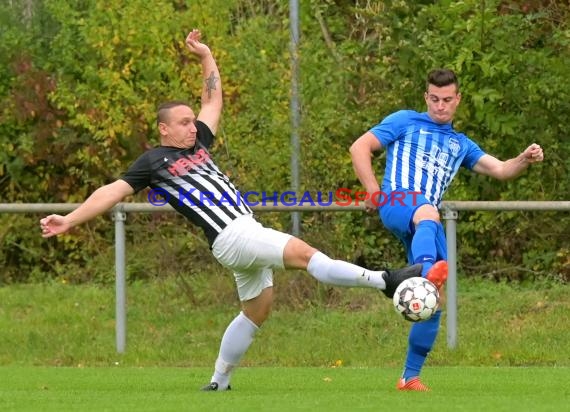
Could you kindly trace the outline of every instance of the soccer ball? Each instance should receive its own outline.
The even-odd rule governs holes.
[[[425,278],[421,277],[413,277],[402,282],[397,288],[393,297],[393,303],[396,311],[402,315],[407,320],[413,322],[417,322],[429,319],[437,311],[439,304],[439,292],[436,286],[431,282]]]

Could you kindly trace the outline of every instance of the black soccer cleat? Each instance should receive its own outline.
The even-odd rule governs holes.
[[[219,386],[217,382],[212,382],[207,385],[201,388],[201,391],[217,391],[219,390]],[[231,390],[231,386],[229,384],[228,387],[224,390]],[[221,388],[220,390],[222,391]]]
[[[419,263],[400,269],[392,269],[390,270],[386,269],[383,275],[386,284],[386,288],[382,291],[388,298],[392,299],[395,292],[400,283],[407,279],[414,277],[420,277],[422,271],[423,265]]]

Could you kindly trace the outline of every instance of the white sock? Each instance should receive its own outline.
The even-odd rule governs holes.
[[[307,267],[307,272],[321,282],[338,286],[353,287],[368,287],[381,289],[385,289],[386,285],[383,276],[384,271],[372,271],[344,261],[338,260],[333,260],[321,252],[317,252],[311,258]]]
[[[213,375],[211,381],[218,383],[218,390],[225,390],[230,382],[231,374],[251,344],[256,333],[260,328],[242,313],[241,311],[228,326],[222,338],[218,357],[215,364],[215,370]]]

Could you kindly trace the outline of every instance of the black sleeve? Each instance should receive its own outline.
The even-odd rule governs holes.
[[[208,126],[204,123],[200,121],[196,121],[196,127],[198,131],[197,136],[197,140],[201,143],[199,144],[207,149],[212,145],[214,139],[214,135]]]
[[[121,179],[125,181],[130,185],[131,185],[135,192],[136,193],[145,188],[150,184],[151,176],[151,168],[148,153],[150,152],[145,152],[135,161],[121,177]]]

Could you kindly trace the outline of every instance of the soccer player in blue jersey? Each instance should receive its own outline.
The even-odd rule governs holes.
[[[465,167],[477,173],[503,180],[515,178],[532,164],[543,160],[543,151],[539,145],[533,143],[515,158],[502,161],[486,153],[474,142],[465,135],[454,130],[452,122],[461,98],[458,79],[453,71],[446,69],[435,69],[428,74],[424,96],[428,111],[421,113],[411,110],[402,110],[391,114],[356,140],[350,149],[354,171],[368,193],[379,193],[379,185],[372,166],[372,153],[382,149],[386,149],[386,166],[381,188],[382,199],[366,199],[366,210],[371,213],[378,211],[382,222],[404,245],[409,263],[423,263],[422,275],[432,281],[441,289],[448,275],[440,271],[427,274],[434,263],[447,260],[446,240],[438,209],[443,196],[460,167]],[[441,311],[427,321],[413,324],[409,335],[408,350],[403,373],[397,384],[398,390],[426,391],[430,389],[419,378],[422,366],[432,348],[439,330]]]

